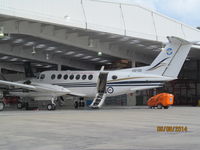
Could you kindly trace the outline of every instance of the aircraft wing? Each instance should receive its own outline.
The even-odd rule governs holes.
[[[49,84],[41,83],[34,83],[34,82],[30,84],[26,84],[18,82],[14,82],[8,81],[0,80],[0,85],[5,85],[14,89],[16,88],[20,88],[33,91],[39,92],[43,92],[47,93],[61,96],[62,95],[70,95],[83,97],[86,96],[85,94],[77,93],[71,91],[66,88],[65,88],[61,86]]]
[[[71,91],[63,87],[55,85],[47,84],[39,83],[23,84],[25,83],[16,82],[6,81],[0,80],[0,85],[4,85],[8,86],[12,88],[20,88],[28,90],[31,90],[39,92],[55,93],[59,93],[59,95],[61,94],[65,95],[63,94],[69,94],[70,92]]]

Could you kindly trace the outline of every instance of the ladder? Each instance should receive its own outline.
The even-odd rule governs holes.
[[[104,102],[106,98],[106,93],[97,93],[96,96],[93,101],[91,105],[90,106],[91,108],[96,109],[101,108],[104,103]]]
[[[104,102],[106,98],[106,90],[107,80],[108,72],[100,72],[97,83],[97,93],[91,105],[90,106],[91,108],[96,109],[101,108],[104,103]]]

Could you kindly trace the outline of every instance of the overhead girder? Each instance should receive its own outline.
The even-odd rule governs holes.
[[[22,58],[31,60],[35,60],[36,61],[49,63],[51,64],[64,65],[76,68],[85,69],[95,69],[95,68],[94,64],[88,64],[73,60],[74,59],[67,59],[60,57],[55,57],[55,54],[49,54],[49,59],[46,59],[46,54],[48,54],[44,51],[39,50],[35,50],[37,51],[34,55],[30,52],[32,52],[32,48],[30,47],[26,47],[26,48],[20,45],[12,45],[8,43],[3,43],[1,44],[0,45],[0,54],[8,55],[10,56]]]
[[[15,34],[23,34],[37,37],[64,44],[76,47],[83,49],[86,49],[90,51],[96,52],[100,51],[105,54],[112,56],[130,60],[135,59],[133,60],[143,62],[147,62],[150,60],[143,60],[147,58],[142,57],[142,55],[138,56],[134,53],[134,49],[132,49],[129,47],[121,47],[119,44],[111,45],[110,42],[105,42],[107,41],[103,40],[104,42],[97,36],[100,39],[94,39],[94,47],[89,47],[88,44],[89,39],[94,37],[94,34],[90,33],[92,31],[84,31],[89,33],[88,34],[88,35],[84,34],[79,35],[79,30],[74,28],[70,29],[65,27],[60,27],[53,25],[49,25],[41,23],[26,21],[12,20],[7,21],[1,22],[1,26],[2,24],[6,33]]]

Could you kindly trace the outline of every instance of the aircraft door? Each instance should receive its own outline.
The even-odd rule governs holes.
[[[108,72],[100,72],[98,79],[97,86],[97,93],[103,93],[101,94],[106,93],[106,88],[107,82]]]

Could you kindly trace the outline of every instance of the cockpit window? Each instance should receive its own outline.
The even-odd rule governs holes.
[[[62,75],[60,74],[58,74],[57,79],[61,79],[62,77]]]
[[[93,75],[89,75],[88,78],[90,80],[94,79],[93,78]]]
[[[54,80],[55,78],[55,74],[53,74],[52,76],[51,74],[51,79]]]
[[[42,74],[40,77],[40,79],[44,79],[45,78],[45,74]]]
[[[112,78],[113,80],[117,80],[115,79],[119,78],[115,75],[113,75]]]

